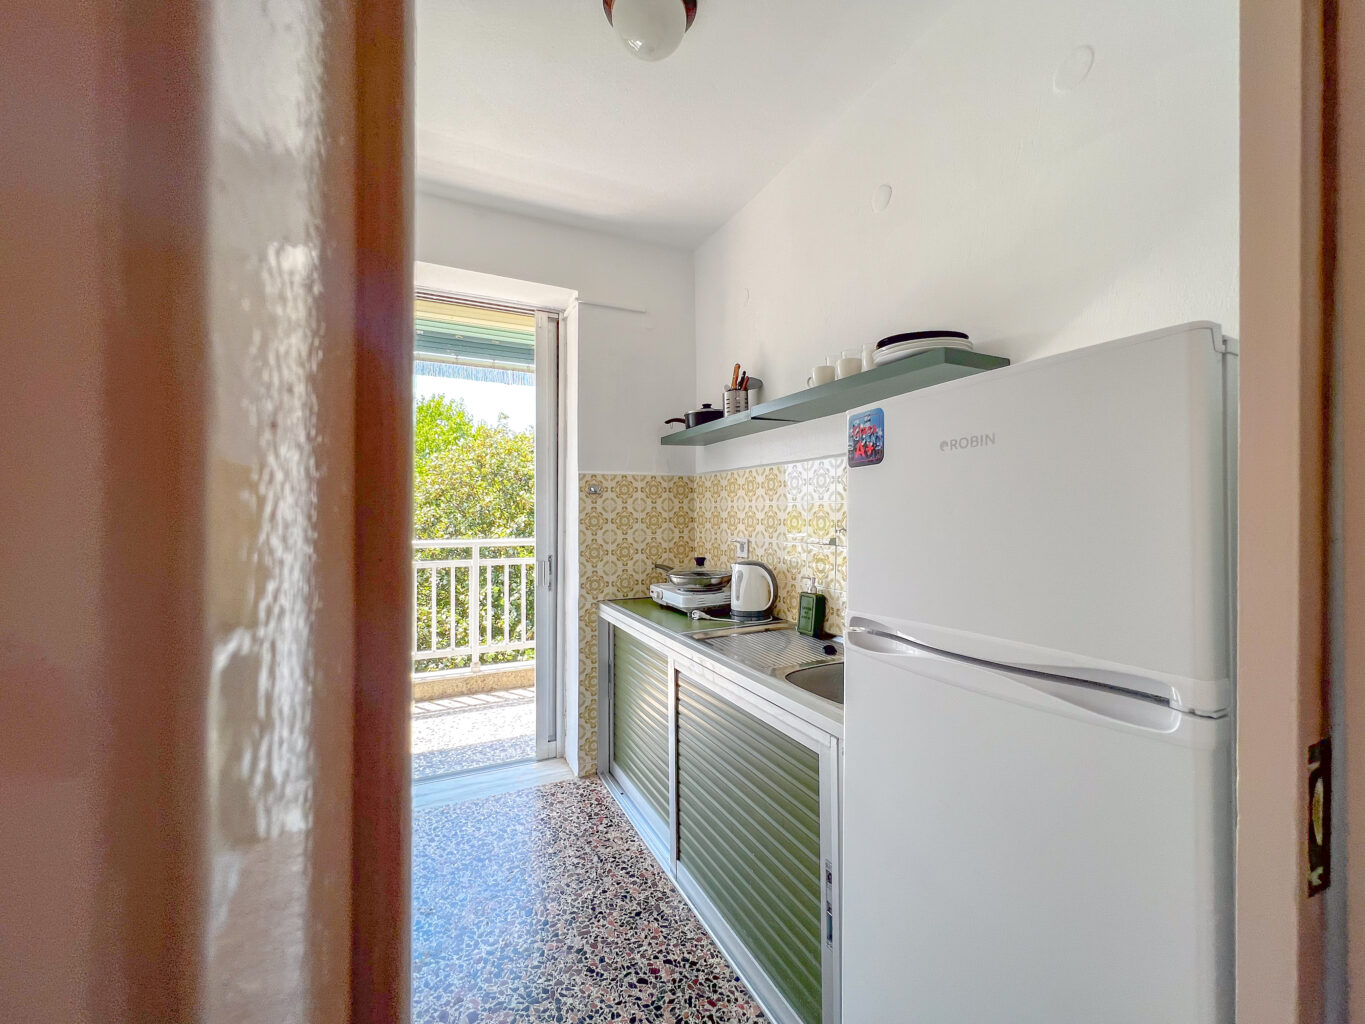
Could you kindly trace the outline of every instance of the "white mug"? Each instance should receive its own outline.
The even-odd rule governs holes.
[[[836,377],[836,369],[827,363],[812,368],[811,374],[808,378],[807,386],[811,387],[831,383]]]
[[[862,353],[860,349],[850,349],[844,351],[843,356],[836,361],[836,377],[840,379],[862,372],[863,366]]]

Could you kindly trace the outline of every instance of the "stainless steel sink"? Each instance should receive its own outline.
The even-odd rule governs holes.
[[[822,698],[841,704],[844,699],[844,666],[842,660],[791,669],[786,672],[783,678],[788,682]]]
[[[785,681],[821,698],[841,704],[843,699],[843,648],[840,642],[809,637],[799,633],[786,624],[786,628],[759,632],[726,631],[722,633],[709,633],[700,639],[707,648],[777,680]]]

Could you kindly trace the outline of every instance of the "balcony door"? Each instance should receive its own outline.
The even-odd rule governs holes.
[[[558,754],[559,710],[556,680],[558,374],[559,318],[557,313],[419,291],[415,303],[413,556],[413,779],[418,783]]]

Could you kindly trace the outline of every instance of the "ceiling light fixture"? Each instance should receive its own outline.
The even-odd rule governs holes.
[[[603,0],[603,6],[608,21],[614,28],[628,50],[638,58],[648,61],[663,60],[675,51],[695,19],[697,6],[696,0]]]

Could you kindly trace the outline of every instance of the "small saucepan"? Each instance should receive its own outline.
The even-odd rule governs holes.
[[[684,417],[675,417],[667,419],[664,423],[683,423],[686,428],[694,427],[721,418],[723,414],[722,410],[715,408],[709,403],[703,403],[700,409],[688,411]]]
[[[731,572],[727,570],[705,569],[705,557],[694,558],[695,568],[687,569],[676,569],[657,562],[654,567],[665,573],[670,583],[684,590],[708,590],[722,587],[730,582]]]

